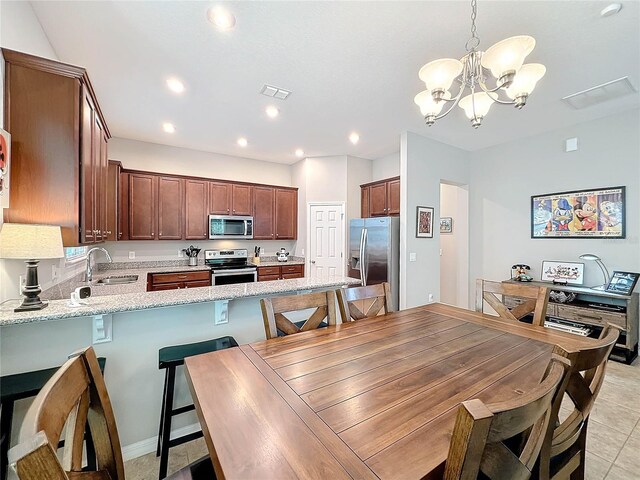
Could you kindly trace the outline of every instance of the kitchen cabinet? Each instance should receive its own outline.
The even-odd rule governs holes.
[[[12,153],[10,207],[4,210],[4,222],[61,225],[64,246],[84,245],[103,241],[107,235],[107,144],[110,134],[85,69],[2,48],[5,65],[5,86],[4,90],[5,128],[12,136]]]
[[[108,165],[107,183],[106,188],[107,192],[106,213],[106,236],[105,240],[114,241],[120,239],[119,218],[120,176],[121,162],[109,160]]]
[[[157,189],[158,237],[159,240],[179,240],[183,238],[183,201],[184,179],[175,177],[165,176],[161,176],[157,178],[158,185]]]
[[[255,240],[273,240],[275,237],[275,188],[266,186],[254,186],[254,207],[253,214],[254,220],[253,231]]]
[[[304,265],[300,264],[295,265],[267,266],[259,266],[257,269],[258,281],[266,281],[284,279],[304,278]]]
[[[278,240],[293,239],[297,239],[297,222],[298,218],[297,209],[297,190],[277,188],[275,190],[275,238]]]
[[[184,203],[185,221],[184,238],[188,240],[208,239],[208,233],[207,228],[209,209],[209,182],[202,180],[185,179],[185,199]]]
[[[211,286],[211,274],[210,270],[203,270],[199,271],[185,271],[166,273],[149,273],[147,276],[147,291],[155,291],[188,288],[193,288]]]
[[[232,215],[243,215],[248,216],[252,215],[253,207],[253,186],[248,185],[232,184]]]
[[[361,185],[361,214],[362,218],[367,218],[381,216],[390,216],[399,215],[400,211],[400,177],[391,178]]]
[[[157,176],[153,175],[136,173],[131,173],[129,176],[128,194],[129,212],[128,218],[129,222],[129,240],[152,240],[156,239],[157,223]]]
[[[121,170],[119,178],[118,207],[118,235],[117,240],[129,240],[129,174]]]
[[[231,214],[232,190],[232,185],[228,183],[213,182],[209,182],[209,213],[211,214],[224,215]]]

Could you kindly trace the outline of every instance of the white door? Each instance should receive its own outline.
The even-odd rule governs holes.
[[[314,276],[333,275],[344,275],[344,239],[343,235],[344,227],[344,219],[343,204],[311,204],[309,219],[309,263],[310,275]]]

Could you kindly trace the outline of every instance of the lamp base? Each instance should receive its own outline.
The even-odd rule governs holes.
[[[26,260],[27,267],[26,284],[22,291],[23,297],[23,303],[13,311],[15,312],[39,310],[45,308],[49,303],[43,303],[39,297],[41,290],[38,280],[37,268],[39,261],[37,260]]]

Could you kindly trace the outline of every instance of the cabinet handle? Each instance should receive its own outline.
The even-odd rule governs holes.
[[[279,234],[276,234],[276,238],[279,237]]]
[[[229,213],[230,209],[228,207],[227,209],[227,213]]]
[[[109,235],[113,234],[112,233],[110,230],[108,230],[105,232]]]
[[[151,232],[151,236],[154,236],[154,232]]]
[[[185,275],[181,275],[183,276],[178,276],[179,279],[184,279],[189,278]]]

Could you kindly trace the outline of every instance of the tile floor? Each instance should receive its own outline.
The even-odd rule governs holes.
[[[604,383],[590,418],[587,443],[586,480],[640,480],[640,360],[636,360],[633,365],[629,366],[616,362],[610,361]],[[159,461],[154,452],[125,462],[126,480],[157,480]],[[170,450],[169,474],[207,454],[206,446],[202,438]]]

